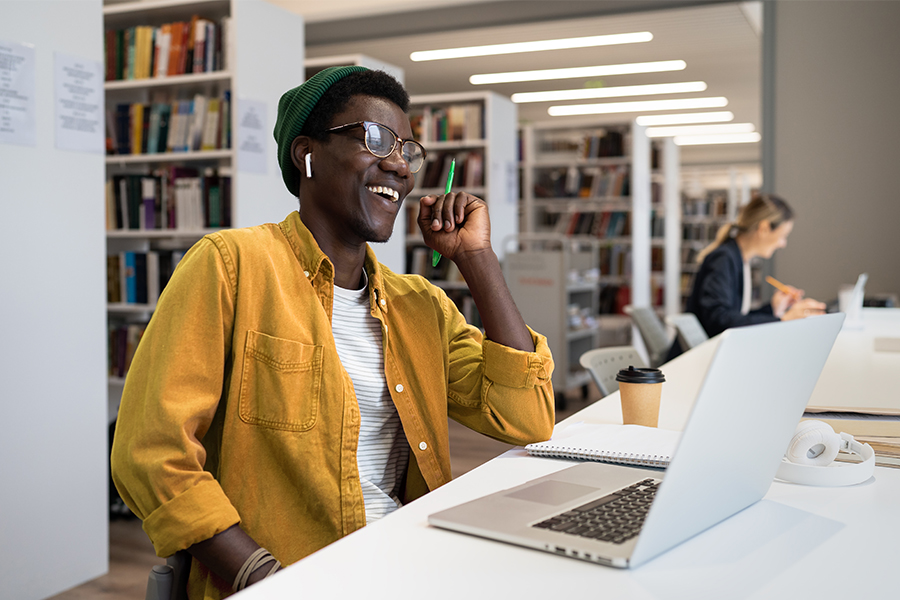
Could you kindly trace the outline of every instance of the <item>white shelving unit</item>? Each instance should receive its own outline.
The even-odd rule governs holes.
[[[602,325],[598,316],[599,288],[598,239],[588,236],[567,236],[555,234],[520,234],[506,239],[507,254],[504,263],[504,276],[524,320],[535,330],[546,336],[555,364],[553,379],[557,407],[564,408],[566,399],[565,392],[580,389],[585,396],[591,375],[578,363],[581,354],[599,346]]]
[[[419,197],[429,194],[444,194],[449,157],[457,156],[453,191],[466,191],[485,200],[490,210],[493,249],[503,262],[505,250],[503,240],[518,233],[518,182],[516,162],[517,107],[507,98],[491,92],[462,93],[412,96],[410,115],[415,135],[427,150],[426,164],[418,174],[416,187],[406,200],[406,238],[407,258],[406,271],[424,274],[455,297],[469,321],[478,323],[464,283],[456,278],[455,271],[448,261],[441,261],[440,271],[431,270],[430,249],[425,248],[416,221]],[[446,115],[448,120],[451,110],[453,122],[446,134],[441,133],[440,115]],[[463,114],[467,115],[463,123],[456,118]]]
[[[665,219],[664,226],[664,273],[663,277],[664,295],[663,307],[666,317],[682,312],[681,290],[681,246],[682,238],[679,171],[680,151],[673,138],[665,138],[658,142],[660,169],[659,175],[661,190],[662,213]]]
[[[211,150],[146,154],[112,154],[105,158],[107,179],[122,175],[149,175],[163,167],[192,167],[202,172],[212,169],[221,177],[231,178],[222,182],[223,194],[226,185],[230,203],[225,206],[225,224],[241,227],[282,220],[298,204],[283,186],[271,134],[277,114],[277,104],[280,94],[304,81],[303,61],[304,47],[302,18],[261,0],[146,0],[126,2],[106,2],[103,7],[104,30],[119,30],[136,26],[159,26],[177,21],[189,22],[194,15],[217,23],[230,19],[223,41],[221,67],[218,71],[147,78],[109,81],[105,83],[106,105],[165,102],[182,99],[189,100],[196,94],[219,98],[227,89],[230,93],[231,145]],[[220,228],[187,227],[176,223],[176,228],[130,229],[107,229],[107,253],[185,250],[207,233]],[[243,102],[257,108],[256,117],[261,123],[259,137],[264,155],[264,168],[248,168],[241,161],[240,117]],[[139,325],[148,322],[155,307],[153,303],[113,302],[106,306],[110,324]],[[109,418],[114,420],[120,398],[123,378],[112,375],[109,380]],[[280,55],[301,59],[275,68],[260,68]]]

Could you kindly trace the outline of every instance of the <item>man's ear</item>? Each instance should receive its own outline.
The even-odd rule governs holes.
[[[311,152],[311,144],[312,140],[307,136],[298,136],[293,141],[291,147],[291,158],[294,166],[303,173],[305,168],[304,163],[305,155]]]

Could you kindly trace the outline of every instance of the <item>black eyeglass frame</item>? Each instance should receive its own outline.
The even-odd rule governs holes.
[[[416,173],[421,169],[424,164],[427,152],[423,145],[414,139],[401,139],[396,132],[386,125],[377,122],[369,121],[359,121],[353,123],[345,124],[327,129],[324,133],[339,133],[352,128],[359,127],[363,127],[366,133],[363,140],[367,151],[378,158],[384,159],[391,155],[400,143],[401,153],[401,157],[409,164],[411,173]],[[389,151],[382,156],[373,151],[369,145],[368,138],[368,130],[373,125],[381,128],[390,133],[393,139],[392,145]],[[413,170],[411,162],[403,153],[403,147],[408,143],[416,146],[422,151],[421,162],[417,168]]]

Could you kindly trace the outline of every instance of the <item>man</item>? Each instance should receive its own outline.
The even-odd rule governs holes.
[[[468,284],[484,325],[484,334],[468,324],[443,292],[419,276],[395,274],[378,263],[368,243],[387,240],[425,152],[411,137],[407,93],[391,76],[359,67],[327,68],[281,98],[275,132],[283,180],[301,206],[281,223],[208,234],[185,256],[163,294],[136,353],[125,385],[112,456],[113,475],[122,497],[141,519],[160,557],[186,548],[193,557],[189,586],[191,598],[222,598],[301,558],[451,480],[447,417],[507,443],[524,444],[549,438],[553,425],[552,359],[545,338],[526,327],[510,295],[490,243],[490,227],[486,203],[464,192],[421,198],[418,219],[426,244],[457,264]]]

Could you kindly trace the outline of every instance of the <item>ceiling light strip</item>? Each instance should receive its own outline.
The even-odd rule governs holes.
[[[547,109],[550,116],[586,115],[669,110],[680,110],[698,108],[714,108],[726,106],[728,102],[726,97],[709,97],[702,98],[643,101],[551,106]]]
[[[636,118],[636,123],[646,127],[703,123],[719,123],[732,121],[734,117],[733,113],[729,111],[713,111],[715,112],[692,113],[688,113],[665,115],[643,115]]]
[[[679,146],[694,145],[731,144],[740,143],[754,143],[760,141],[761,135],[757,132],[742,134],[732,134],[696,136],[677,136],[673,138],[675,144]]]
[[[562,79],[599,77],[615,75],[663,72],[682,70],[686,68],[686,62],[682,60],[671,60],[667,61],[658,61],[612,65],[524,71],[471,75],[470,84],[478,85],[532,81],[540,81]]]
[[[653,127],[647,128],[646,132],[647,136],[652,138],[681,136],[719,134],[735,134],[750,133],[755,131],[755,127],[753,123],[729,123],[727,124],[696,125],[661,127]]]
[[[649,32],[635,32],[629,33],[534,41],[487,45],[411,52],[410,59],[415,62],[510,54],[554,50],[593,47],[634,43],[650,42],[654,36]]]
[[[707,84],[701,81],[696,82],[690,82],[625,86],[590,88],[580,89],[516,93],[511,96],[512,101],[516,103],[528,103],[620,97],[665,94],[704,92],[707,88]]]

